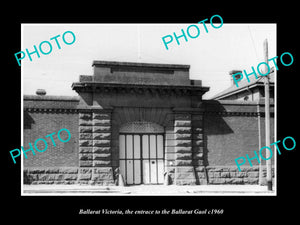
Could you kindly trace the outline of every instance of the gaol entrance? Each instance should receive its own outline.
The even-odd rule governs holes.
[[[119,138],[119,152],[120,172],[123,177],[125,182],[127,185],[144,184],[163,184],[164,180],[164,129],[159,125],[153,123],[143,122],[133,122],[135,123],[126,124],[120,129]]]

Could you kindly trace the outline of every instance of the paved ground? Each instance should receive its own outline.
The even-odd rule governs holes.
[[[276,195],[276,191],[268,191],[266,186],[252,185],[212,185],[190,186],[178,186],[172,185],[168,186],[160,185],[141,185],[125,187],[115,186],[98,186],[76,185],[23,185],[23,195],[269,195],[273,196]]]

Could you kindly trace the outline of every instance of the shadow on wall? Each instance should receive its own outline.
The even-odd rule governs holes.
[[[32,124],[36,123],[35,122],[31,116],[27,111],[24,111],[24,117],[23,119],[24,129],[31,129]]]
[[[204,145],[204,166],[208,166],[209,165],[208,158],[209,151],[208,146],[208,136],[215,135],[224,135],[234,133],[234,132],[231,128],[226,122],[223,118],[223,113],[227,111],[226,110],[223,105],[219,102],[214,100],[209,100],[211,101],[207,101],[204,105],[205,111],[204,109],[203,127],[204,133],[203,131]]]
[[[218,101],[210,100],[209,101],[205,101],[203,105],[204,106],[203,123],[203,164],[204,167],[196,170],[195,171],[196,184],[198,185],[209,184],[210,182],[208,174],[206,167],[209,166],[208,156],[210,153],[210,151],[208,147],[208,136],[214,135],[218,135],[222,136],[226,134],[230,134],[235,132],[229,127],[229,126],[223,118],[223,113],[227,111],[226,110]]]

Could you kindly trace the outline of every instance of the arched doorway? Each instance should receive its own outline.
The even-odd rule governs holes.
[[[146,184],[163,184],[164,178],[164,128],[158,124],[147,122],[134,122],[125,124],[120,128],[119,137],[119,160],[120,172],[123,177],[125,182],[127,185]]]

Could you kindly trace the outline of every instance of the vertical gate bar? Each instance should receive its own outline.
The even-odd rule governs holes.
[[[125,133],[124,137],[125,141],[125,182],[127,185],[127,136]]]
[[[134,161],[135,163],[134,158],[134,135],[132,135],[132,159],[133,169],[132,173],[133,177],[133,184],[135,184],[135,172]]]
[[[149,183],[151,183],[151,165],[150,160],[151,162],[150,157],[151,159],[150,154],[150,135],[146,135],[148,136],[148,155],[149,169]]]
[[[165,164],[166,166],[165,160],[166,156],[165,158],[165,138],[164,134],[162,134],[163,144],[163,168],[165,173]]]
[[[156,143],[156,182],[158,185],[158,152],[157,147],[158,149],[157,136],[159,135],[155,135]]]
[[[142,140],[142,136],[140,133],[139,137],[140,135],[140,161],[141,175],[140,174],[141,183],[145,183],[143,181],[143,157],[142,152],[143,154],[142,147],[143,146],[142,143],[143,145]]]

